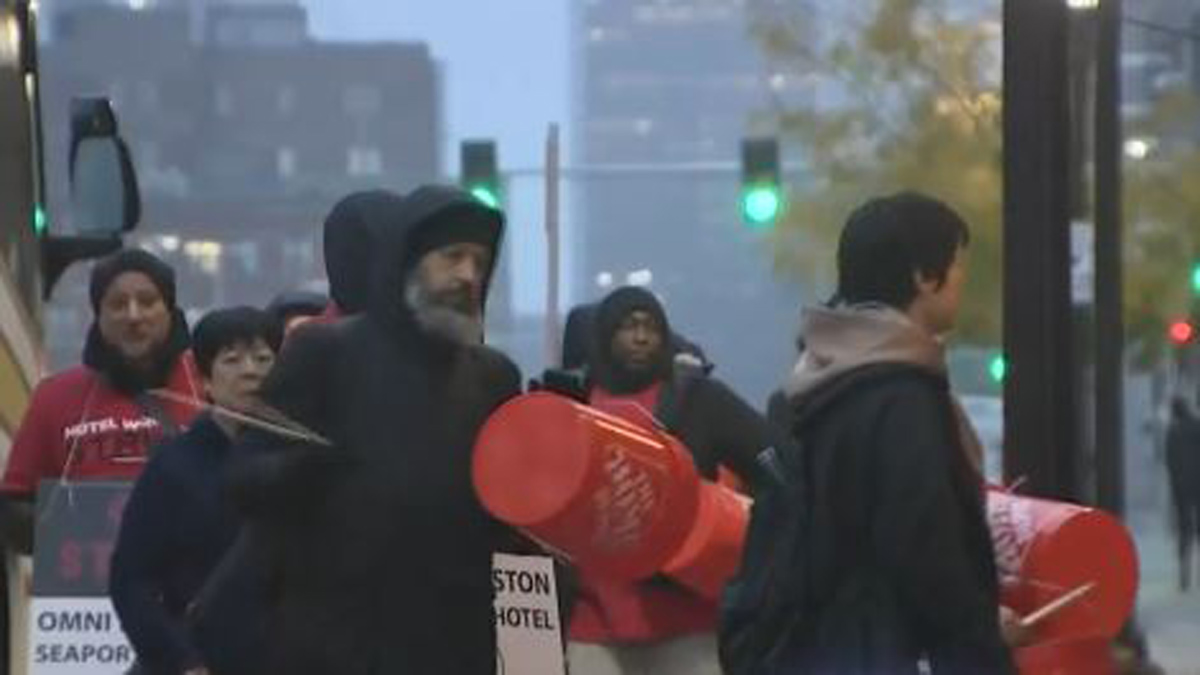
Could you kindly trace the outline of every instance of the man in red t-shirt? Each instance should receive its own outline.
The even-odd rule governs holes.
[[[653,294],[637,286],[616,289],[597,306],[591,327],[593,333],[588,358],[588,403],[640,423],[638,408],[653,416],[689,448],[699,473],[708,480],[717,480],[721,470],[731,471],[746,484],[753,486],[759,475],[757,455],[778,440],[762,416],[716,378],[711,377],[701,363],[673,345],[671,329],[664,310]],[[640,583],[622,582],[583,572],[578,599],[571,616],[568,655],[575,675],[720,675],[715,636],[717,605],[662,576]]]
[[[95,319],[89,331],[81,365],[44,379],[36,388],[14,440],[0,485],[0,521],[8,547],[28,554],[32,548],[32,504],[41,480],[133,479],[142,471],[150,446],[189,423],[196,412],[195,407],[152,395],[152,390],[165,388],[190,399],[200,399],[198,381],[191,358],[185,317],[176,305],[174,272],[167,264],[144,250],[127,249],[106,258],[93,268],[89,290]]]

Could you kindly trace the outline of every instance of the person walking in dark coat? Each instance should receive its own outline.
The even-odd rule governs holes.
[[[308,326],[292,335],[263,391],[264,415],[312,430],[331,444],[286,442],[275,434],[247,432],[233,479],[234,495],[270,549],[276,598],[272,616],[271,673],[294,675],[353,675],[386,674],[492,675],[497,661],[493,616],[492,555],[512,533],[486,513],[473,492],[470,464],[475,437],[489,413],[520,390],[520,373],[508,358],[482,345],[484,303],[502,234],[503,216],[457,188],[426,186],[403,198],[386,198],[366,216],[384,233],[376,250],[371,301],[365,313],[334,324]]]
[[[262,635],[262,629],[251,622],[262,616],[261,607],[247,606],[230,618],[241,622],[224,626],[226,639],[205,651],[190,630],[187,613],[202,585],[230,545],[239,529],[239,520],[227,498],[224,483],[234,437],[239,433],[242,423],[220,412],[201,414],[186,432],[157,447],[135,486],[126,507],[110,570],[110,594],[121,624],[138,656],[137,673],[151,675],[209,674],[222,675],[233,670],[219,667],[230,659],[219,650],[229,648],[249,634]],[[273,362],[281,340],[281,328],[267,312],[247,307],[212,311],[198,323],[193,333],[193,352],[209,400],[224,410],[246,411]],[[242,668],[236,672],[253,673],[254,668]]]
[[[1187,591],[1191,584],[1192,551],[1200,532],[1200,421],[1191,409],[1186,399],[1177,396],[1172,402],[1171,412],[1166,441],[1167,466],[1175,519],[1180,591]]]
[[[1012,658],[1001,631],[997,572],[984,507],[977,443],[949,390],[942,336],[954,328],[966,271],[967,226],[953,210],[934,199],[910,192],[872,200],[850,215],[838,248],[838,284],[834,302],[804,311],[801,332],[805,349],[784,388],[788,412],[775,400],[775,417],[790,421],[800,451],[783,451],[777,464],[785,485],[799,486],[764,498],[753,513],[743,566],[730,588],[723,617],[722,652],[729,672],[780,675],[1000,674],[1013,672]],[[781,580],[767,603],[757,607],[741,604],[756,575]],[[755,551],[770,550],[770,539],[787,547],[771,564],[788,566],[766,571],[752,567]],[[738,630],[760,631],[752,641]],[[759,653],[736,652],[757,643]],[[774,517],[778,530],[760,527]],[[801,520],[778,517],[786,512]]]

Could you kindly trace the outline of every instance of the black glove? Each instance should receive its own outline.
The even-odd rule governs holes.
[[[588,386],[585,372],[577,370],[546,369],[543,373],[540,381],[532,379],[529,384],[529,391],[546,391],[567,397],[582,403],[588,403]]]

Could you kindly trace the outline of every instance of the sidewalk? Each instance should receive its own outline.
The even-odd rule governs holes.
[[[1200,590],[1194,573],[1192,590],[1186,594],[1179,593],[1177,583],[1178,579],[1173,541],[1164,518],[1141,518],[1134,527],[1141,567],[1141,582],[1138,602],[1140,623],[1147,637],[1152,658],[1170,675],[1200,675]]]

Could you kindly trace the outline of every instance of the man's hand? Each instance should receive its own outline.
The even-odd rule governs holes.
[[[1021,616],[1013,610],[1004,606],[999,607],[999,623],[1003,639],[1010,648],[1017,648],[1025,646],[1032,642],[1034,635],[1033,629],[1023,625]]]

